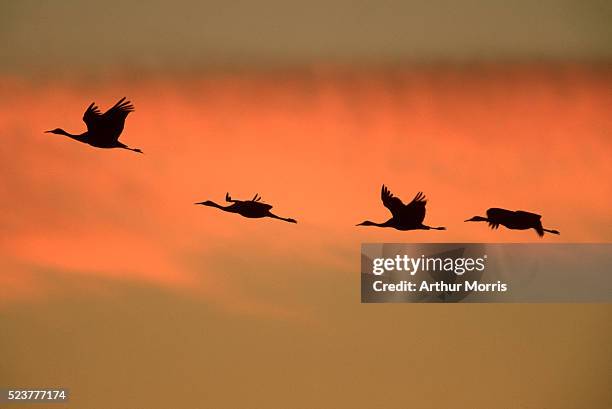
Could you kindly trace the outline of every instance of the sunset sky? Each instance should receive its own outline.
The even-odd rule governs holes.
[[[415,407],[452,407],[451,395],[466,397],[474,408],[487,407],[503,392],[513,407],[605,407],[612,398],[605,388],[612,332],[608,305],[369,306],[359,304],[359,247],[366,242],[612,242],[612,116],[610,29],[604,18],[612,13],[606,2],[522,2],[510,12],[503,2],[467,1],[465,8],[414,2],[359,2],[359,7],[337,0],[293,7],[276,1],[230,7],[223,2],[152,3],[146,17],[135,4],[93,12],[83,4],[27,2],[0,6],[0,38],[10,45],[0,50],[0,298],[1,348],[0,385],[65,386],[72,390],[79,407],[171,407],[174,397],[169,391],[150,394],[163,386],[178,391],[180,406],[263,407],[406,407],[391,398],[366,393],[414,394]],[[86,130],[81,115],[93,100],[104,110],[126,95],[137,108],[128,118],[121,141],[146,153],[141,155],[121,150],[101,150],[43,131],[60,127],[77,134]],[[405,232],[354,226],[365,219],[383,222],[390,216],[379,199],[382,183],[407,203],[420,190],[428,196],[426,223],[449,230]],[[534,231],[489,230],[486,225],[462,222],[492,206],[542,213],[544,227],[559,229],[562,235],[539,238]],[[207,199],[222,203],[226,192],[240,200],[259,193],[278,215],[298,219],[297,226],[270,219],[252,220],[193,204]],[[340,396],[339,385],[356,389],[352,396]]]
[[[36,85],[17,79],[4,80],[0,122],[5,143],[1,153],[2,171],[2,262],[8,264],[3,300],[45,290],[47,284],[33,278],[31,270],[47,269],[149,283],[198,291],[227,307],[253,309],[251,303],[277,304],[269,299],[254,299],[245,285],[228,273],[242,257],[253,274],[269,270],[271,263],[291,270],[291,263],[309,266],[308,275],[356,267],[358,243],[386,241],[514,242],[535,241],[572,242],[604,242],[612,240],[610,209],[612,164],[610,73],[600,67],[523,65],[513,66],[484,65],[475,67],[383,69],[373,70],[318,68],[300,71],[208,75],[203,77],[111,79],[95,83],[51,81]],[[146,151],[143,157],[126,151],[101,151],[43,131],[60,126],[76,133],[83,131],[82,113],[93,98],[104,110],[125,94],[135,103],[136,111],[128,119],[122,141]],[[401,232],[354,226],[365,219],[384,221],[390,216],[380,201],[380,185],[384,183],[407,202],[420,190],[429,197],[427,223],[446,226],[448,231]],[[500,230],[492,233],[485,225],[462,222],[494,206],[530,210],[543,214],[544,226],[561,230],[562,236],[539,239],[535,232]],[[273,205],[277,214],[298,219],[297,227],[272,220],[249,220],[192,204],[207,199],[223,202],[226,191],[238,198],[251,198],[256,192]],[[236,291],[245,292],[238,303],[234,298]]]

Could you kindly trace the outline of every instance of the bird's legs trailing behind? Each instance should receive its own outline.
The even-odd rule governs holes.
[[[284,218],[276,215],[272,213],[268,213],[268,217],[269,217],[277,219],[288,222],[292,223],[296,223],[298,222],[294,219],[290,218]]]
[[[137,148],[131,148],[126,145],[122,144],[120,144],[120,148],[135,152],[138,153],[143,154],[145,153],[141,150]]]
[[[446,227],[433,227],[425,225],[423,225],[423,229],[428,230],[446,230]]]

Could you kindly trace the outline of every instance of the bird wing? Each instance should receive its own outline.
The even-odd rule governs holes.
[[[487,218],[491,220],[501,220],[510,218],[514,217],[516,212],[510,210],[499,208],[491,208],[487,210],[486,215],[487,213]]]
[[[499,208],[490,208],[486,211],[489,226],[493,229],[497,229],[502,222],[506,222],[511,220],[515,218],[516,212],[510,210]]]
[[[541,215],[525,211],[518,210],[514,213],[518,216],[523,220],[525,224],[529,225],[534,228],[540,237],[544,236],[544,230],[541,221]]]
[[[524,220],[528,220],[533,223],[541,222],[540,221],[542,216],[541,215],[530,212],[519,210],[515,212],[516,214],[521,216]]]
[[[382,185],[381,194],[381,198],[383,203],[386,208],[388,208],[394,217],[398,217],[403,211],[405,207],[405,204],[399,198],[394,196],[385,185]]]
[[[265,211],[272,209],[273,206],[269,204],[251,200],[250,202],[249,200],[250,205],[254,208],[260,208],[264,210]]]
[[[257,192],[254,197],[250,200],[248,201],[254,206],[255,206],[268,210],[272,209],[273,206],[266,203],[261,202],[262,198]]]
[[[97,107],[93,101],[89,106],[85,112],[83,116],[83,120],[87,127],[89,132],[96,128],[99,121],[102,115],[98,107]]]
[[[409,204],[405,206],[402,213],[403,217],[408,218],[419,224],[423,222],[426,212],[426,205],[427,201],[423,192],[418,192],[417,194]]]
[[[87,126],[89,133],[93,135],[104,135],[117,141],[123,129],[126,117],[129,113],[134,111],[134,107],[124,96],[112,107],[103,114],[101,114],[100,109],[93,103],[88,107],[83,116],[83,120]]]

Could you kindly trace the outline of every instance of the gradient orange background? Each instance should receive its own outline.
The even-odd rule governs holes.
[[[596,324],[605,310],[584,306],[376,306],[358,305],[359,243],[364,242],[474,241],[479,242],[610,242],[611,123],[609,118],[611,77],[607,68],[578,66],[487,66],[465,68],[409,68],[398,70],[349,70],[324,67],[307,71],[211,75],[201,78],[104,79],[96,84],[49,82],[36,85],[13,79],[3,79],[0,130],[2,136],[1,292],[7,318],[5,384],[68,384],[83,407],[115,406],[117,399],[159,408],[177,399],[185,406],[201,401],[217,407],[246,404],[241,397],[226,398],[236,390],[246,391],[243,398],[272,406],[301,406],[291,399],[293,389],[307,407],[322,407],[338,398],[335,384],[363,385],[390,396],[343,395],[347,406],[374,405],[402,407],[393,396],[411,383],[419,392],[414,402],[420,407],[448,406],[459,396],[474,407],[489,407],[497,394],[513,391],[508,403],[569,408],[585,398],[591,408],[604,401],[607,362],[610,330]],[[126,151],[102,151],[41,131],[59,126],[75,132],[83,128],[80,116],[94,94],[103,108],[125,93],[137,105],[129,119],[122,140],[145,151],[143,157]],[[448,227],[448,232],[402,232],[354,227],[364,219],[385,220],[388,216],[378,197],[382,182],[407,201],[420,189],[429,196],[427,221]],[[492,205],[542,212],[545,226],[559,229],[563,235],[540,238],[533,232],[491,231],[483,224],[462,223]],[[249,220],[192,204],[207,199],[222,201],[226,191],[247,199],[258,191],[280,215],[298,218],[297,226],[273,220]],[[455,380],[478,361],[482,372],[494,373],[502,383],[478,380],[480,398],[473,397],[465,381]],[[110,388],[120,367],[127,378],[107,396],[78,380],[84,369],[98,388]],[[589,383],[561,395],[558,390],[585,377],[572,357],[580,356],[589,369]],[[427,396],[453,375],[452,395]],[[18,318],[31,308],[42,309],[23,323]],[[142,375],[159,370],[149,384]],[[525,371],[538,374],[538,381],[525,377]],[[23,356],[39,357],[29,365]]]
[[[6,299],[44,290],[45,284],[33,280],[28,270],[51,267],[81,275],[99,275],[121,280],[141,280],[166,286],[202,291],[216,302],[236,307],[235,292],[245,291],[240,299],[285,309],[270,300],[251,300],[243,286],[221,271],[240,253],[254,271],[266,270],[273,259],[291,270],[291,263],[308,263],[313,271],[355,267],[358,243],[374,241],[540,241],[533,232],[491,231],[483,224],[466,224],[462,221],[495,206],[535,211],[544,215],[544,225],[561,230],[561,237],[546,237],[544,241],[591,242],[610,241],[612,221],[609,210],[612,142],[610,115],[612,81],[607,69],[570,66],[484,66],[466,68],[351,71],[327,68],[308,71],[216,76],[169,81],[157,78],[100,81],[96,86],[49,82],[35,88],[23,82],[4,80],[1,131],[4,135],[2,189],[3,262],[12,266],[3,289]],[[120,95],[128,94],[138,109],[128,119],[123,141],[146,151],[142,157],[123,151],[100,151],[42,131],[60,126],[77,133],[83,129],[82,112],[95,94],[101,107],[108,107]],[[363,219],[387,220],[388,214],[378,198],[382,182],[407,202],[420,190],[429,197],[427,220],[431,225],[447,225],[448,232],[401,232],[353,227]],[[297,227],[270,220],[252,221],[192,204],[208,198],[222,203],[226,191],[239,198],[250,198],[257,192],[274,205],[277,214],[298,218]]]

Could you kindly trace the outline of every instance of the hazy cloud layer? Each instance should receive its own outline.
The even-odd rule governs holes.
[[[115,67],[137,69],[195,69],[213,66],[321,63],[370,63],[501,60],[609,60],[612,55],[611,37],[612,2],[602,0],[579,1],[575,0],[515,1],[493,0],[379,1],[319,0],[304,2],[269,0],[255,2],[199,1],[126,1],[87,2],[68,0],[52,2],[36,1],[4,2],[0,6],[0,70],[15,73],[55,73],[111,70]]]
[[[189,293],[225,307],[242,311],[293,313],[296,307],[279,292],[267,292],[289,277],[338,275],[359,271],[358,252],[360,242],[446,241],[505,242],[541,241],[534,232],[493,230],[462,221],[493,206],[535,211],[544,215],[544,225],[561,230],[562,236],[546,237],[545,241],[583,242],[612,240],[609,180],[612,174],[609,115],[611,76],[602,68],[527,66],[496,68],[483,66],[468,70],[320,71],[271,76],[261,74],[209,76],[182,79],[110,80],[89,84],[54,82],[37,83],[3,80],[0,95],[0,203],[0,259],[3,265],[0,290],[6,298],[35,295],[45,290],[46,281],[37,279],[43,271],[62,271],[78,276],[97,276],[127,282],[142,282]],[[74,132],[84,129],[81,112],[94,99],[104,110],[124,94],[130,97],[137,109],[128,119],[122,140],[145,151],[145,156],[125,151],[103,151],[42,131],[59,126]],[[420,190],[429,198],[427,222],[447,226],[446,232],[402,232],[354,227],[364,219],[385,220],[388,216],[378,197],[383,182],[407,202]],[[227,190],[235,197],[251,198],[257,191],[279,214],[298,218],[298,226],[271,220],[249,220],[192,204],[207,199],[222,201]]]

